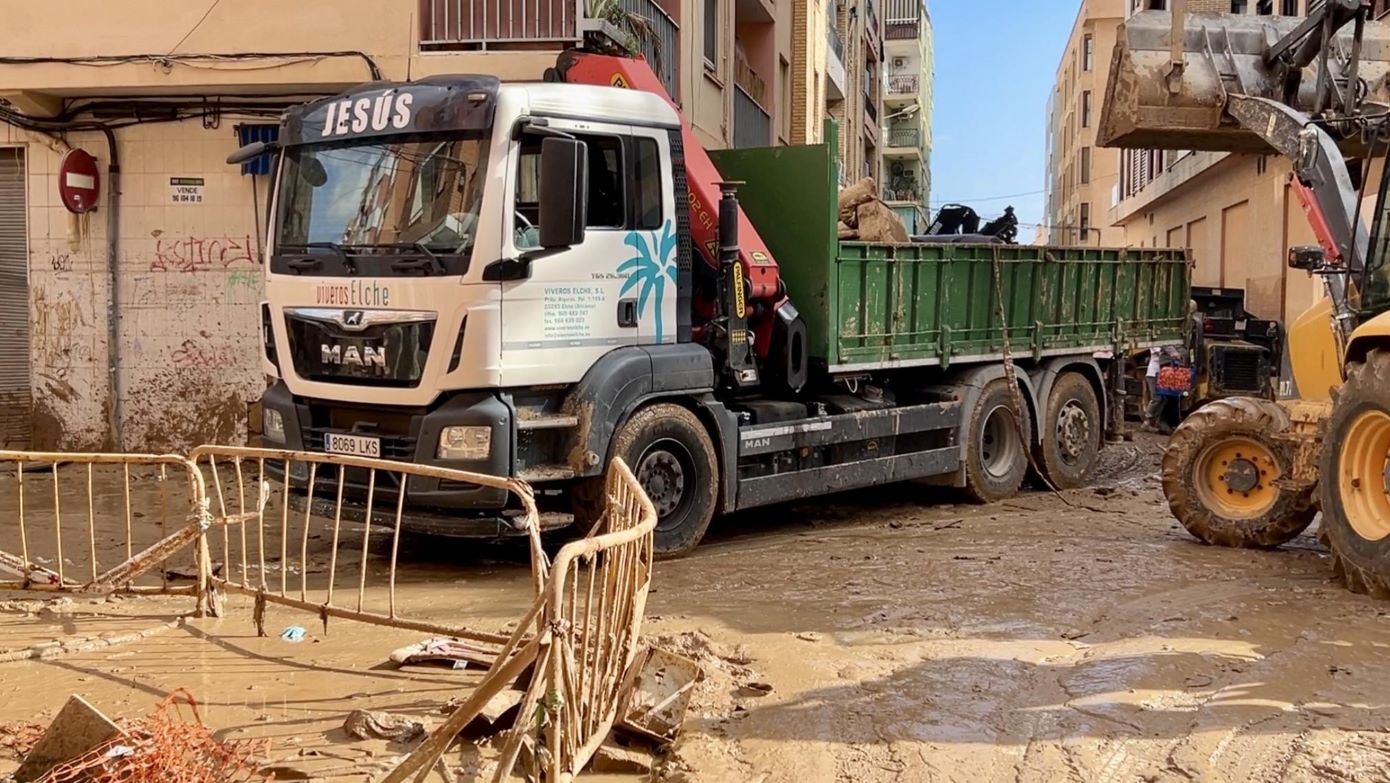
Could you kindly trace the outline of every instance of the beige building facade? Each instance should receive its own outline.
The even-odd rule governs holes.
[[[619,0],[596,18],[578,17],[574,0],[503,0],[479,4],[452,0],[305,0],[289,3],[254,0],[198,6],[139,0],[61,5],[0,0],[0,190],[8,208],[0,208],[0,332],[25,360],[0,363],[0,443],[7,447],[166,450],[203,442],[243,441],[264,383],[259,361],[261,278],[269,196],[265,162],[243,170],[224,161],[244,140],[272,137],[284,106],[374,79],[406,80],[444,73],[490,73],[507,80],[539,80],[561,50],[579,43],[590,27],[641,16],[642,47],[703,142],[712,147],[785,143],[794,137],[792,43],[796,0]],[[61,204],[58,188],[60,160],[75,148],[97,159],[101,191],[95,211],[74,215]]]
[[[1117,30],[1126,15],[1126,4],[1132,0],[1082,0],[1057,71],[1053,92],[1049,98],[1047,124],[1047,167],[1045,183],[1045,240],[1052,244],[1107,246],[1124,245],[1124,234],[1105,219],[1114,202],[1121,156],[1118,151],[1099,147],[1096,143],[1102,101],[1105,95]]]
[[[930,204],[933,94],[934,90],[934,45],[931,18],[925,0],[886,0],[887,10],[884,32],[885,68],[883,148],[883,198],[904,220],[910,233],[925,233],[930,220],[925,206]]]

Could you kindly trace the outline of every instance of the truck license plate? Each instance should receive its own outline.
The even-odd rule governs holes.
[[[375,458],[380,458],[380,438],[328,433],[325,436],[324,446],[325,452],[347,455]]]

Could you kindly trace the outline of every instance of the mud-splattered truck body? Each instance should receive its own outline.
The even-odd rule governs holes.
[[[836,240],[837,173],[830,145],[705,154],[665,97],[641,90],[642,62],[601,57],[557,74],[559,81],[594,81],[604,68],[623,68],[628,89],[570,83],[502,84],[489,77],[438,77],[409,84],[372,84],[290,111],[282,127],[266,262],[264,442],[275,447],[365,455],[523,478],[535,486],[547,527],[591,522],[606,465],[619,456],[635,470],[661,515],[656,548],[669,555],[693,548],[717,514],[859,487],[920,478],[960,488],[983,502],[1014,495],[1031,463],[1057,487],[1084,484],[1104,442],[1122,428],[1117,397],[1127,351],[1184,339],[1188,321],[1188,261],[1182,251],[976,245],[868,244]],[[407,488],[408,525],[422,531],[458,536],[507,536],[514,515],[501,491],[423,480]],[[378,487],[375,503],[394,510],[396,487]],[[347,494],[365,495],[365,479],[348,472]],[[745,183],[723,195],[717,183],[726,177]]]

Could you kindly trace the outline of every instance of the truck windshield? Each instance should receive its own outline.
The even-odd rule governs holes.
[[[481,137],[392,141],[349,146],[304,146],[287,149],[279,187],[276,256],[287,254],[340,257],[349,274],[355,271],[347,257],[390,255],[424,255],[437,261],[441,256],[466,257],[471,253],[483,196],[487,151],[486,141]]]

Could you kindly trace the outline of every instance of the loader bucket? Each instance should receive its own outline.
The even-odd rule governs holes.
[[[1265,63],[1265,52],[1299,26],[1301,18],[1201,13],[1180,14],[1181,46],[1174,51],[1173,15],[1165,11],[1146,11],[1133,16],[1120,27],[1098,131],[1098,143],[1104,147],[1245,152],[1268,152],[1270,147],[1256,134],[1242,128],[1225,112],[1228,93],[1286,101],[1284,83],[1274,66]],[[1390,103],[1387,77],[1390,73],[1390,27],[1382,23],[1367,23],[1358,74],[1365,87],[1365,100],[1374,103]],[[1354,39],[1350,25],[1334,39],[1328,69],[1341,86]],[[1290,104],[1305,113],[1315,110],[1318,62],[1305,69]]]

